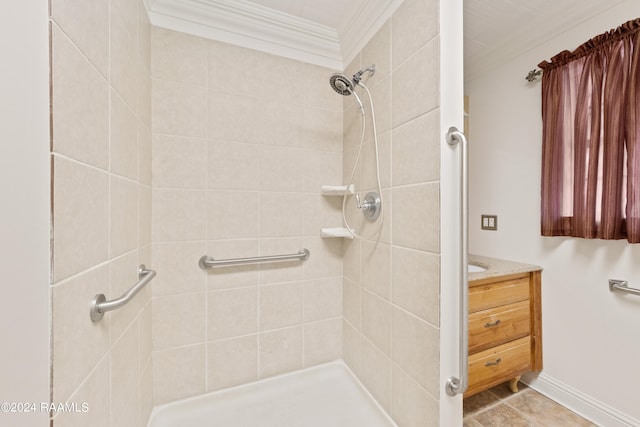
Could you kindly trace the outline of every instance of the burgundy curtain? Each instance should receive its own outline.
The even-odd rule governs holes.
[[[640,243],[640,18],[628,22],[616,29],[591,39],[572,52],[564,51],[538,65],[543,69],[542,90],[543,142],[541,228],[543,236],[569,236],[606,239],[626,239],[632,243]]]

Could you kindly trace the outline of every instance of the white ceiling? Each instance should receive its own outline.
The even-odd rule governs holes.
[[[343,69],[403,1],[396,0],[146,0],[152,22],[156,25],[220,40],[338,69]],[[560,34],[570,26],[579,24],[624,0],[464,0],[465,78],[490,69],[497,61],[511,58]]]

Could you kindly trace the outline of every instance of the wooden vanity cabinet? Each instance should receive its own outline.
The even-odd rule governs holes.
[[[541,271],[528,272],[469,281],[469,385],[464,396],[468,397],[504,382],[511,381],[512,391],[516,391],[515,385],[523,373],[530,371],[540,371],[542,367],[541,290]]]

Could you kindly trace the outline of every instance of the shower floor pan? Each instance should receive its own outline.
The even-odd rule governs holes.
[[[379,427],[396,427],[396,425],[368,393],[342,361],[335,361],[326,364],[211,393],[166,404],[154,408],[147,427],[333,427],[352,427],[356,426]]]

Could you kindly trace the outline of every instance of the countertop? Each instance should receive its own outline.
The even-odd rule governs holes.
[[[535,265],[512,261],[469,254],[469,264],[476,265],[487,268],[487,270],[482,272],[470,273],[468,275],[468,280],[471,281],[506,275],[536,271],[542,270],[542,267]]]

